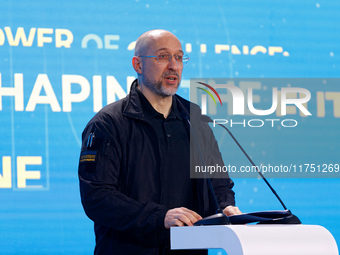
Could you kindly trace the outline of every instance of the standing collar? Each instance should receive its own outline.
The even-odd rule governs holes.
[[[144,116],[140,100],[140,98],[137,91],[138,81],[136,78],[133,83],[132,82],[131,87],[129,95],[125,99],[127,103],[124,108],[123,110],[123,114],[124,116],[136,119],[142,120],[146,120],[145,116]],[[182,116],[181,112],[182,113],[187,116],[190,116],[191,113],[196,115],[197,114],[201,115],[200,114],[200,110],[198,106],[194,104],[189,102],[188,100],[184,99],[177,95],[173,95],[173,104],[172,106],[174,110],[175,114],[178,119],[183,120]]]
[[[161,115],[164,119],[164,115],[155,110],[153,107],[137,86],[136,89],[136,90],[139,97],[143,112],[144,115],[147,120],[149,120],[155,117]],[[169,119],[174,118],[176,118],[182,120],[182,118],[179,112],[177,107],[177,103],[174,96],[172,96],[172,103],[171,110],[167,118]]]

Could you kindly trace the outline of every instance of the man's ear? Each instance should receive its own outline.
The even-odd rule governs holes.
[[[132,64],[134,69],[138,74],[142,74],[142,62],[140,57],[134,56],[132,59]]]

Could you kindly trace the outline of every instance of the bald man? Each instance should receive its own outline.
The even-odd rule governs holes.
[[[83,141],[79,165],[79,173],[81,200],[85,211],[89,218],[94,221],[96,240],[95,254],[201,254],[196,251],[170,251],[170,241],[169,228],[175,226],[191,226],[197,221],[215,212],[214,204],[209,201],[208,193],[203,193],[206,179],[190,179],[190,137],[188,126],[182,116],[192,114],[200,115],[199,107],[176,95],[181,79],[183,67],[189,59],[184,53],[177,37],[166,30],[151,30],[141,35],[137,40],[132,65],[138,77],[132,84],[129,96],[103,108],[87,125],[82,136]],[[235,205],[233,183],[229,178],[212,180],[216,195],[225,215],[240,214],[239,209]],[[208,141],[213,141],[203,147],[203,154],[208,165],[224,164],[209,125],[197,122],[196,133]]]

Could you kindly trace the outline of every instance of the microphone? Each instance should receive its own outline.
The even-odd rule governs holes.
[[[206,175],[206,179],[214,201],[216,209],[216,214],[206,217],[200,220],[193,224],[193,225],[197,226],[204,225],[229,225],[231,224],[229,218],[224,214],[219,205],[211,180],[207,174]],[[205,161],[201,150],[198,141],[195,131],[191,124],[190,120],[187,114],[183,111],[180,113],[183,119],[185,119],[189,126],[189,128],[193,136],[195,143],[195,145],[198,151],[200,160],[201,160],[203,166],[206,167]]]
[[[265,177],[259,170],[259,169],[251,159],[237,140],[229,130],[228,128],[221,124],[213,121],[210,117],[206,115],[202,115],[201,118],[202,121],[209,123],[209,122],[217,124],[226,130],[250,162],[254,166],[258,173],[279,201],[283,207],[284,211],[257,212],[239,215],[229,216],[229,218],[232,224],[242,224],[254,222],[258,222],[258,224],[302,224],[298,217],[291,213],[287,208],[279,196],[274,189],[270,184]]]

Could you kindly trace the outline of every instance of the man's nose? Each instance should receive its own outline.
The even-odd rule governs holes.
[[[168,69],[175,70],[177,70],[179,67],[179,65],[176,60],[175,56],[172,56],[171,59],[168,64]]]

